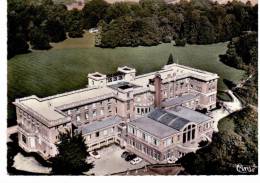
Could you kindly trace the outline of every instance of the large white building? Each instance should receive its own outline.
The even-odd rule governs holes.
[[[81,132],[85,138],[90,151],[112,143],[117,143],[136,153],[151,162],[163,161],[169,156],[177,156],[188,152],[189,147],[195,147],[195,143],[204,138],[211,138],[214,122],[212,118],[193,110],[198,109],[205,109],[210,110],[216,108],[216,100],[218,75],[178,64],[172,64],[166,65],[159,71],[136,76],[136,69],[127,66],[119,67],[117,72],[111,75],[105,75],[97,72],[88,74],[88,86],[85,88],[44,98],[40,98],[35,95],[15,100],[14,105],[16,106],[19,144],[25,151],[32,152],[36,152],[46,159],[57,154],[55,143],[59,141],[58,135],[66,130]]]

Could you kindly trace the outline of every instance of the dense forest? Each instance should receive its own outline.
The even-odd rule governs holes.
[[[187,173],[194,175],[229,175],[244,174],[241,172],[237,171],[237,166],[241,165],[250,166],[252,172],[244,172],[246,174],[257,174],[258,156],[258,142],[257,119],[257,111],[256,111],[249,107],[247,107],[240,111],[233,114],[228,117],[221,120],[218,126],[220,132],[213,135],[212,143],[206,147],[199,150],[195,153],[190,153],[185,156],[179,160],[184,167]],[[229,125],[227,128],[227,123]]]
[[[246,71],[246,77],[252,76],[245,82],[243,87],[238,87],[233,89],[235,94],[239,97],[241,101],[245,104],[257,105],[258,101],[258,46],[258,36],[257,32],[246,31],[238,37],[233,38],[231,42],[228,45],[228,49],[225,55],[220,55],[220,60],[224,63],[232,67],[234,67],[238,69],[242,69]]]
[[[68,37],[81,37],[84,29],[88,29],[94,27],[99,27],[100,31],[99,39],[96,46],[107,47],[149,45],[156,45],[162,42],[169,42],[176,39],[179,45],[185,45],[185,42],[192,44],[208,44],[217,42],[228,41],[232,38],[240,35],[242,31],[257,31],[257,5],[253,6],[249,3],[245,4],[236,1],[223,5],[205,0],[192,0],[191,2],[181,1],[176,4],[167,4],[161,0],[142,0],[138,3],[130,3],[124,2],[109,4],[103,0],[94,0],[87,2],[82,11],[73,10],[68,12],[65,5],[53,3],[52,0],[8,0],[8,58],[20,53],[28,52],[30,46],[34,49],[47,49],[51,48],[49,43],[62,41]]]

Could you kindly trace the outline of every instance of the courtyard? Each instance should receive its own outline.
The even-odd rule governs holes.
[[[129,170],[137,169],[149,164],[149,163],[144,160],[143,160],[139,163],[135,165],[129,164],[131,163],[124,160],[126,159],[121,158],[121,154],[125,151],[127,150],[123,149],[119,148],[121,147],[114,145],[112,145],[110,146],[97,151],[100,154],[101,158],[99,159],[94,159],[94,168],[92,169],[88,172],[85,174],[94,174],[99,176],[104,175],[112,174],[114,173],[121,172]]]

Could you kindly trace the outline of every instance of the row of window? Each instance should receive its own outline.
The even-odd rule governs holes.
[[[155,160],[160,160],[160,153],[157,151],[153,149],[149,148],[149,147],[135,141],[136,140],[129,139],[128,141],[130,145],[134,148],[147,155]]]
[[[114,133],[115,129],[115,127],[114,127],[100,131],[98,131],[94,133],[87,135],[87,140],[91,140],[93,138],[98,138],[102,135],[103,136],[109,135]]]
[[[97,110],[93,110],[92,113],[92,117],[94,118],[98,116],[102,116],[104,115],[104,109],[103,107],[100,111],[99,115],[98,115]],[[76,121],[79,122],[82,120],[84,120],[84,119],[82,119],[80,114],[76,116]],[[89,111],[86,111],[85,113],[85,120],[87,120],[89,119],[89,113],[90,115]],[[109,115],[113,114],[112,113],[112,110],[111,109],[108,111]]]
[[[147,113],[150,112],[151,109],[148,107],[136,107],[136,113],[142,115]]]
[[[86,110],[90,108],[91,105],[91,107],[94,111],[97,107],[97,103],[91,103],[93,104],[84,106],[85,111]],[[68,115],[70,115],[74,112],[80,111],[80,108],[75,108],[67,111]],[[107,104],[106,104],[108,108],[109,111],[111,108],[111,100],[109,99],[107,99]],[[99,104],[100,102],[100,106],[102,106],[104,101],[100,101]]]
[[[141,131],[134,128],[130,126],[128,126],[128,133],[130,133],[138,137],[139,138],[143,139],[143,140],[156,146],[159,146],[159,140],[143,132],[141,132]]]

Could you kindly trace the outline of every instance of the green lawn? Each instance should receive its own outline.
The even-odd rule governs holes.
[[[218,55],[225,53],[226,49],[227,43],[221,43],[203,46],[204,45],[188,45],[185,47],[175,47],[169,43],[151,47],[144,47],[128,48],[124,47],[112,49],[92,48],[79,48],[57,49],[52,49],[48,51],[34,51],[28,54],[18,55],[8,61],[8,90],[9,110],[8,119],[14,119],[14,109],[11,103],[15,98],[22,97],[34,94],[41,97],[81,88],[87,85],[87,73],[97,71],[104,73],[110,73],[115,72],[118,66],[128,65],[136,68],[139,74],[150,72],[160,69],[167,61],[169,54],[171,53],[178,58],[180,64],[191,66],[220,74],[220,78],[218,87],[221,90],[227,89],[222,80],[224,78],[237,82],[242,76],[244,72],[225,65],[218,61]]]
[[[222,91],[218,91],[217,96],[217,98],[223,101],[230,102],[232,102],[233,101],[231,96],[226,92]]]
[[[68,38],[65,40],[61,42],[55,43],[50,43],[53,48],[51,49],[56,49],[79,48],[91,48],[95,46],[95,34],[91,33],[90,33],[87,31],[85,31],[82,38]]]

